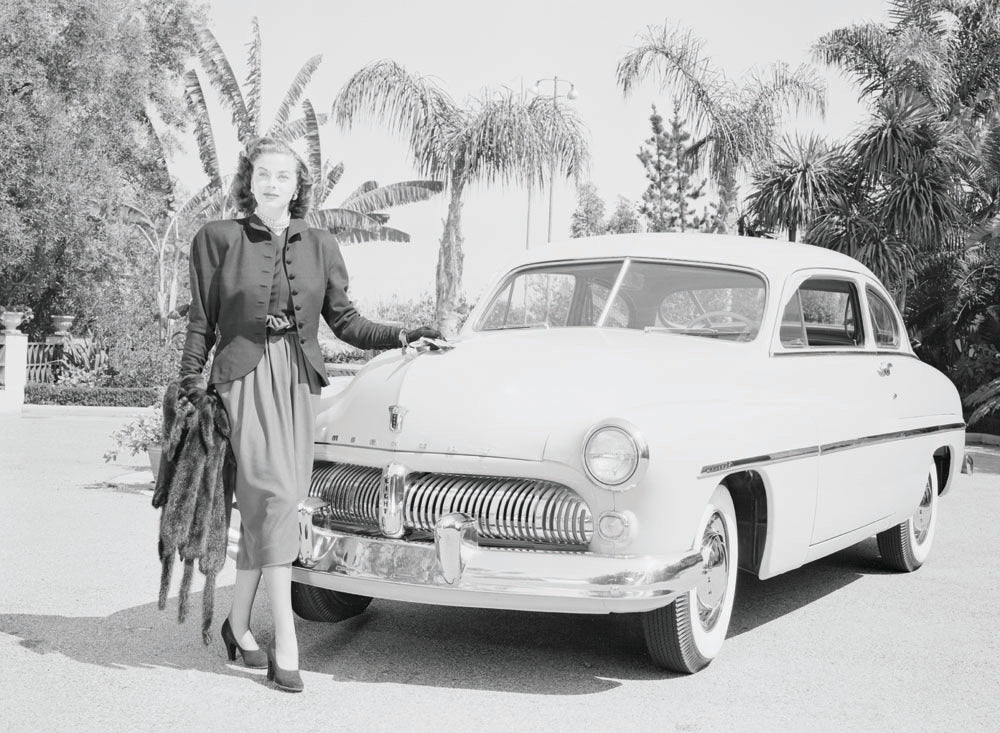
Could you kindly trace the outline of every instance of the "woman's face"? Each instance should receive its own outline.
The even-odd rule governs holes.
[[[262,153],[253,162],[253,171],[251,179],[251,191],[257,203],[257,209],[269,217],[276,218],[282,216],[288,211],[290,201],[296,194],[298,186],[296,170],[297,166],[294,157],[285,153]]]

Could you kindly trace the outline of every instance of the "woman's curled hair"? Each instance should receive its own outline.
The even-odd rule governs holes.
[[[263,154],[277,153],[290,155],[296,162],[297,184],[297,195],[290,201],[289,210],[291,218],[304,218],[308,211],[311,197],[312,180],[308,167],[302,159],[285,141],[272,137],[263,137],[252,140],[240,153],[236,171],[229,194],[241,213],[249,215],[255,211],[257,203],[251,191],[251,183],[254,162]]]

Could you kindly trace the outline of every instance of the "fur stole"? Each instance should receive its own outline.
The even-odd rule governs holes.
[[[187,377],[169,384],[163,399],[163,450],[152,502],[153,508],[162,508],[159,532],[159,555],[162,567],[158,606],[161,610],[165,608],[175,557],[179,555],[184,565],[179,597],[178,620],[183,623],[187,612],[188,598],[195,560],[199,561],[199,569],[205,576],[202,607],[202,639],[208,645],[213,612],[216,576],[225,562],[235,471],[235,461],[229,445],[230,424],[227,412],[218,395],[201,387],[200,378]]]

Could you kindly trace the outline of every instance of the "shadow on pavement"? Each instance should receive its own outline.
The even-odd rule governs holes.
[[[624,680],[660,680],[677,676],[653,666],[647,655],[638,614],[610,615],[555,614],[444,607],[376,600],[365,614],[335,625],[297,620],[302,670],[343,681],[402,684],[480,690],[565,695],[589,694],[613,690]],[[0,631],[19,638],[20,645],[39,654],[58,653],[81,662],[114,668],[169,667],[241,676],[266,685],[264,673],[226,662],[222,645],[216,634],[209,648],[200,643],[200,593],[191,594],[191,613],[184,624],[176,623],[176,598],[161,613],[152,602],[103,617],[74,617],[15,614],[0,615]],[[828,595],[869,574],[883,573],[874,539],[765,582],[741,573],[729,637],[744,634]],[[253,621],[259,644],[266,645],[271,636],[263,593],[259,593]],[[215,635],[231,599],[231,587],[217,589]]]
[[[794,570],[767,580],[761,580],[749,573],[741,572],[738,579],[735,606],[727,639],[745,633],[816,601],[868,575],[892,573],[882,565],[875,537]]]
[[[201,593],[191,593],[189,611],[186,622],[177,624],[177,599],[169,599],[166,610],[160,611],[155,602],[125,609],[104,617],[76,617],[23,614],[0,614],[0,632],[19,638],[19,645],[38,654],[60,654],[79,662],[118,669],[162,667],[220,673],[265,681],[264,670],[249,670],[226,660],[223,645],[217,634],[231,601],[231,588],[216,589],[216,602],[212,644],[205,646],[201,640]]]

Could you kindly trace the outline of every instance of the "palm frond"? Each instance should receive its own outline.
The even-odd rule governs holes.
[[[724,121],[721,114],[722,108],[731,101],[731,85],[722,72],[711,65],[711,59],[703,53],[704,40],[694,36],[690,30],[665,24],[661,26],[650,25],[639,36],[639,44],[619,60],[616,73],[618,86],[627,98],[639,83],[651,75],[656,77],[661,89],[671,91],[680,103],[682,112],[691,123],[696,134],[702,134],[709,128],[719,130]]]
[[[308,59],[296,75],[287,90],[277,112],[269,134],[274,134],[286,125],[290,112],[299,102],[309,81],[323,59],[321,54],[317,54]]]
[[[176,215],[179,221],[188,221],[195,220],[200,216],[214,203],[218,204],[220,198],[225,199],[227,195],[223,182],[216,184],[210,183],[186,200],[178,210]]]
[[[327,123],[330,117],[325,113],[315,113],[315,125],[309,120],[303,117],[287,123],[279,128],[272,128],[269,134],[290,144],[295,142],[309,134],[313,127],[319,127]]]
[[[338,93],[331,108],[331,113],[342,127],[348,130],[356,118],[366,118],[384,125],[391,131],[404,135],[408,138],[411,155],[419,173],[426,177],[450,181],[455,157],[447,144],[459,139],[454,132],[462,126],[465,115],[447,93],[431,78],[409,73],[402,66],[391,60],[379,60],[364,67],[351,76]]]
[[[375,231],[346,227],[336,227],[331,230],[342,244],[355,244],[378,241],[384,241],[400,243],[408,243],[411,239],[409,234],[400,230],[382,226]]]
[[[874,182],[881,177],[907,168],[933,148],[936,138],[935,127],[940,119],[937,111],[917,95],[911,92],[903,92],[881,99],[870,124],[856,136],[853,144],[855,153],[867,181]]]
[[[797,113],[801,111],[817,112],[824,117],[826,112],[826,83],[811,65],[803,64],[794,69],[784,62],[776,62],[763,69],[751,71],[741,85],[740,92],[744,108],[751,117],[771,116],[781,111],[793,112]]]
[[[212,183],[218,184],[221,179],[220,169],[214,136],[204,94],[196,71],[192,69],[185,73],[184,78],[186,104],[192,115],[194,127],[194,133],[202,168]]]
[[[322,156],[317,117],[309,100],[305,99],[301,104],[303,111],[303,118],[306,122],[306,131],[305,139],[307,154],[307,159],[310,170],[311,177],[314,183],[318,180],[322,170]]]
[[[855,25],[835,30],[822,36],[814,45],[812,51],[815,59],[827,65],[838,67],[857,81],[861,86],[861,95],[866,96],[891,90],[892,71],[891,50],[892,44],[888,29],[880,24],[869,23]]]
[[[437,181],[423,180],[414,180],[394,183],[372,189],[361,193],[356,192],[342,203],[341,207],[368,214],[384,209],[415,202],[426,200],[443,189],[443,184]]]
[[[311,211],[307,214],[306,219],[312,226],[329,229],[338,227],[359,229],[367,231],[373,231],[379,228],[380,224],[362,213],[347,208],[328,208]]]
[[[230,111],[232,116],[232,123],[236,129],[240,142],[244,145],[254,134],[243,95],[228,59],[213,33],[208,28],[202,28],[198,34],[199,43],[198,56],[211,84],[219,93],[222,106]]]
[[[248,74],[246,82],[246,106],[253,134],[258,134],[261,129],[262,87],[262,47],[259,22],[257,16],[251,20],[251,38],[248,44]]]
[[[313,189],[313,205],[318,208],[324,204],[334,186],[338,183],[344,172],[344,165],[342,162],[335,165],[330,164],[328,160],[324,165],[322,173],[319,180]]]

